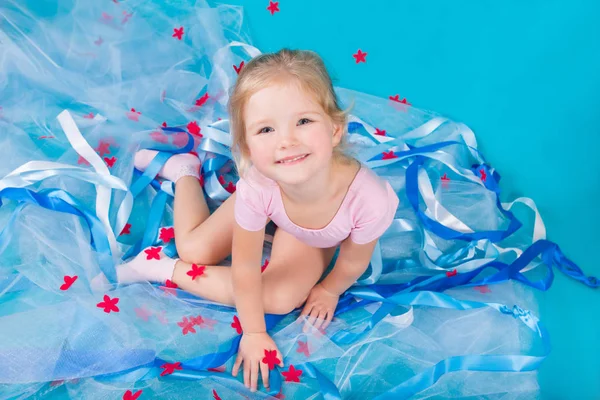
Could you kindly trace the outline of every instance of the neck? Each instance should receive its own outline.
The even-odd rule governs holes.
[[[325,198],[335,189],[331,183],[334,182],[333,176],[338,172],[338,167],[333,159],[328,168],[323,169],[306,182],[298,185],[291,185],[279,184],[284,195],[290,200],[295,203],[301,203],[305,204],[316,203]]]

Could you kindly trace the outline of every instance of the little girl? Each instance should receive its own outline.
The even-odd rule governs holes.
[[[249,62],[241,71],[230,98],[229,107],[232,144],[240,177],[236,192],[211,215],[198,180],[200,164],[198,158],[191,154],[175,155],[164,165],[159,175],[176,183],[174,206],[174,226],[176,246],[180,259],[174,260],[162,254],[160,260],[148,260],[144,251],[132,261],[117,269],[118,280],[122,283],[141,281],[163,282],[170,279],[182,289],[213,301],[236,306],[243,330],[238,356],[232,371],[235,376],[243,362],[244,385],[256,391],[259,370],[264,384],[268,388],[268,366],[262,362],[265,350],[278,350],[266,331],[264,313],[285,314],[304,304],[302,313],[317,329],[326,327],[332,319],[339,298],[367,269],[377,240],[392,223],[399,200],[389,183],[343,152],[346,132],[346,115],[340,108],[329,76],[322,60],[314,52],[282,50],[276,53],[260,55]],[[266,225],[270,220],[276,225],[270,263],[261,274],[261,260]],[[157,153],[143,149],[135,155],[135,166],[142,171]],[[318,283],[339,245],[339,254],[331,272]],[[231,267],[217,265],[230,255],[232,259]],[[205,266],[203,274],[195,279],[193,271]]]

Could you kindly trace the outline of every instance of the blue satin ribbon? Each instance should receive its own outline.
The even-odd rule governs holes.
[[[425,370],[387,392],[377,397],[378,400],[391,399],[402,399],[407,398],[426,389],[434,384],[446,373],[458,371],[475,371],[514,372],[529,371],[537,369],[550,351],[550,345],[548,333],[540,322],[527,311],[517,306],[510,308],[501,304],[458,300],[442,293],[424,292],[397,294],[385,298],[366,288],[359,289],[350,289],[351,293],[358,297],[400,305],[424,306],[460,310],[464,310],[488,307],[493,308],[502,313],[510,315],[520,320],[541,338],[543,346],[543,356],[505,355],[471,355],[450,357]]]
[[[50,210],[66,213],[82,217],[86,223],[90,231],[90,243],[92,248],[96,251],[100,268],[110,283],[116,283],[117,279],[107,235],[102,224],[95,214],[87,210],[81,205],[69,194],[63,190],[57,189],[45,189],[38,192],[24,188],[6,188],[0,191],[0,207],[2,198],[17,201],[23,203],[34,204]],[[10,222],[0,233],[0,249],[3,249],[9,242],[13,231],[12,226],[16,217],[22,208],[18,208],[13,214]]]
[[[415,161],[409,166],[406,172],[406,191],[407,197],[412,207],[425,228],[429,231],[446,240],[458,239],[468,241],[475,241],[483,239],[487,239],[494,243],[499,242],[512,234],[522,226],[522,225],[511,212],[503,209],[497,199],[500,211],[510,222],[509,226],[504,230],[494,231],[482,231],[470,233],[465,233],[454,230],[428,217],[425,213],[420,210],[419,202],[418,173],[419,166],[423,163],[424,157],[416,157]]]
[[[546,290],[552,282],[552,264],[568,275],[592,287],[598,287],[598,279],[585,276],[577,266],[565,257],[556,245],[548,241],[537,241],[512,263],[506,264],[494,261],[475,270],[453,276],[419,277],[407,283],[398,285],[372,285],[368,287],[353,287],[341,298],[336,311],[336,315],[376,302],[383,303],[361,332],[341,331],[332,336],[333,341],[340,344],[352,343],[400,306],[407,305],[440,307],[460,310],[485,307],[491,307],[520,319],[539,334],[548,350],[547,335],[542,327],[531,315],[517,307],[510,308],[496,304],[459,301],[443,294],[416,290],[428,290],[441,291],[455,286],[490,284],[515,279],[538,289]],[[492,371],[518,371],[536,369],[544,357],[522,356],[461,356],[447,359],[424,371],[379,398],[403,398],[423,390],[435,383],[444,374],[452,371],[465,370]],[[4,189],[0,196],[36,204],[47,208],[82,216],[87,221],[90,228],[92,246],[105,261],[106,265],[101,262],[101,269],[112,283],[117,281],[104,228],[94,215],[84,211],[78,211],[81,207],[67,194],[61,191],[42,191],[38,194],[25,189]],[[442,237],[472,240],[479,238],[498,239],[516,227],[512,213],[504,213],[512,221],[507,231],[477,232],[467,236],[422,218],[427,218],[418,208],[418,190],[417,173],[423,157],[417,155],[426,152],[436,151],[448,145],[465,144],[457,142],[445,142],[418,148],[406,146],[409,150],[396,155],[416,155],[416,159],[407,170],[407,194],[415,210],[427,228]],[[185,371],[177,371],[170,376],[185,379],[198,379],[215,374],[203,370],[221,366],[236,353],[241,336],[236,336],[223,351],[181,362]],[[149,185],[161,189],[154,177],[167,158],[174,153],[190,152],[193,147],[193,138],[188,133],[188,144],[183,148],[166,150],[157,148],[161,152],[131,188],[133,193],[138,194]],[[203,172],[210,182],[217,180],[217,172],[230,161],[228,149],[217,140],[205,137],[198,148],[218,155],[203,162]],[[146,359],[138,361],[138,367],[101,377],[121,381],[149,379],[160,375],[160,366],[167,361],[156,359],[150,364],[142,362]],[[340,399],[338,389],[309,362],[296,366],[308,376],[318,380],[321,391],[327,399]],[[549,268],[549,274],[541,281],[531,282],[519,272],[539,254]],[[144,237],[128,254],[140,252],[144,245],[155,241],[161,218],[152,212],[148,222]],[[498,175],[484,164],[471,167],[475,174],[483,168],[488,177],[484,183],[487,188],[498,193]],[[278,369],[270,371],[271,395],[279,393],[281,379]],[[159,191],[152,206],[152,210],[164,209],[168,196],[165,192]],[[473,280],[486,268],[498,269],[497,273],[477,281]],[[272,329],[283,316],[266,316],[268,329]],[[224,189],[219,183],[219,190],[211,189],[209,197],[216,198],[223,196]],[[185,132],[177,128],[162,128],[167,132]],[[0,244],[7,239],[3,236],[6,229],[0,233]],[[372,261],[372,271],[380,267]],[[377,280],[367,278],[369,284]],[[389,142],[381,146],[390,146],[394,144]]]

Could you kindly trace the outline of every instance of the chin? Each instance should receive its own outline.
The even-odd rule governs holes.
[[[286,167],[282,168],[276,166],[272,172],[271,170],[271,179],[283,184],[292,185],[298,185],[303,184],[309,181],[314,174],[314,172],[304,168],[303,169],[289,168]]]

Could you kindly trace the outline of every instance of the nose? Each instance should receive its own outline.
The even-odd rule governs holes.
[[[278,142],[279,148],[284,149],[288,148],[293,147],[298,143],[296,134],[294,128],[286,128],[278,130]]]

